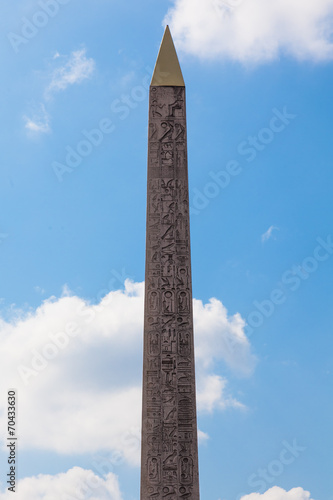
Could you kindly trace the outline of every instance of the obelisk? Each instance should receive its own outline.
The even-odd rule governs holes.
[[[199,500],[198,455],[193,328],[189,214],[185,85],[170,31],[167,25],[160,49],[150,87],[149,104],[147,222],[146,245],[145,298],[143,379],[142,444],[141,479],[141,500]]]

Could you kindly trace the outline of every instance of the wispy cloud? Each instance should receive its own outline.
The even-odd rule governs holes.
[[[45,104],[41,104],[37,109],[32,112],[32,116],[30,117],[25,114],[23,118],[25,122],[25,127],[30,133],[35,134],[45,134],[51,132],[50,121],[50,117],[45,108]]]
[[[82,50],[73,51],[69,56],[65,57],[60,56],[59,53],[55,53],[54,59],[58,60],[65,59],[64,63],[53,71],[51,76],[51,80],[45,91],[45,98],[49,99],[53,93],[65,90],[68,86],[81,83],[83,81],[91,77],[95,69],[95,62],[93,58],[87,58],[86,53],[86,49],[80,49]]]
[[[72,51],[69,55],[65,56],[61,55],[57,52],[53,55],[51,65],[51,70],[48,76],[48,82],[42,96],[40,104],[30,113],[26,113],[23,117],[25,124],[25,128],[30,136],[34,136],[42,134],[46,134],[51,132],[51,118],[46,108],[49,100],[53,97],[55,93],[66,90],[68,86],[79,84],[92,76],[95,69],[95,62],[93,58],[88,58],[86,54],[86,48],[75,51]]]
[[[300,60],[324,61],[333,59],[333,41],[332,36],[333,4],[332,0],[319,0],[304,2],[304,0],[275,0],[271,2],[264,0],[173,0],[174,6],[169,10],[164,22],[171,25],[173,34],[179,48],[188,53],[207,59],[225,58],[239,61],[243,63],[259,63],[275,59],[281,55],[286,54]]]
[[[264,243],[270,239],[270,238],[274,237],[273,232],[279,230],[279,228],[275,226],[271,225],[266,232],[261,235],[261,241]]]

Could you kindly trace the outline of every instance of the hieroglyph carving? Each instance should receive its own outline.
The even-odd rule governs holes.
[[[185,87],[150,87],[148,170],[145,313],[144,334],[143,405],[141,482],[141,500],[176,500],[180,499],[199,500],[197,435],[193,331],[189,220],[185,93]]]

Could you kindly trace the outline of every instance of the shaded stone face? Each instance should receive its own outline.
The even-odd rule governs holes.
[[[199,500],[198,461],[194,357],[190,247],[186,123],[185,86],[150,86],[149,119],[148,178],[146,255],[143,390],[142,449],[141,478],[141,500],[176,500],[180,499]]]

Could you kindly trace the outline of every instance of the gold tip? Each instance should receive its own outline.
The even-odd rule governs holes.
[[[152,86],[180,86],[185,87],[185,85],[182,73],[177,55],[170,31],[169,27],[167,24],[157,59],[151,83]]]

